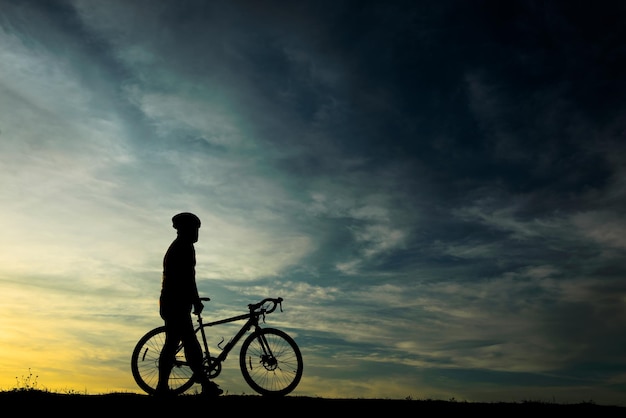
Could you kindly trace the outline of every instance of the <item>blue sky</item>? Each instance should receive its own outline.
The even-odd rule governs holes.
[[[163,253],[175,235],[170,219],[176,212],[191,211],[203,219],[196,250],[199,291],[212,298],[204,312],[212,319],[242,313],[246,305],[268,296],[285,298],[284,311],[267,317],[268,325],[286,329],[302,347],[306,371],[294,395],[332,397],[442,399],[491,402],[533,400],[624,405],[626,390],[626,148],[625,135],[626,8],[623,2],[457,1],[152,1],[144,0],[22,1],[0,0],[0,316],[0,388],[15,387],[32,371],[40,388],[97,393],[116,391],[141,392],[131,377],[129,362],[134,343],[148,330],[160,324],[157,304]],[[252,393],[237,370],[235,353],[217,381],[228,393]]]

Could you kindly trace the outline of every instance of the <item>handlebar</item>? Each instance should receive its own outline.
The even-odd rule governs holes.
[[[282,313],[282,304],[283,298],[279,297],[280,298],[266,298],[257,303],[253,304],[248,304],[248,309],[252,312],[261,309],[267,302],[273,304],[268,308],[262,309],[262,313],[273,313],[279,305]]]

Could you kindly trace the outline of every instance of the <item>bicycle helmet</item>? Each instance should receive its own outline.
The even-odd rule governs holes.
[[[183,212],[175,215],[172,219],[173,227],[178,230],[183,229],[196,228],[200,228],[201,222],[197,216],[192,213],[187,212]]]

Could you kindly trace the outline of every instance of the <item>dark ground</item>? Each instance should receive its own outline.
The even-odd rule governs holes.
[[[292,396],[274,399],[260,396],[247,396],[227,395],[211,400],[205,399],[198,395],[185,395],[169,400],[159,400],[147,395],[118,393],[97,395],[63,394],[35,390],[33,391],[12,391],[0,392],[0,403],[3,411],[12,411],[12,415],[51,414],[61,413],[64,417],[79,416],[84,417],[86,413],[96,413],[100,416],[136,414],[160,414],[179,411],[181,415],[206,410],[206,414],[265,415],[326,414],[342,411],[367,416],[382,412],[419,414],[468,413],[502,417],[502,414],[518,413],[557,414],[583,414],[596,417],[626,417],[626,407],[597,405],[592,403],[570,404],[560,404],[533,402],[509,403],[478,403],[428,400],[358,399],[334,399]]]

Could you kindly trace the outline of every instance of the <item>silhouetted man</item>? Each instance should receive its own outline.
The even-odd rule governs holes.
[[[177,231],[177,236],[168,249],[164,257],[163,266],[162,286],[160,298],[160,315],[164,321],[166,330],[166,336],[159,362],[159,379],[156,391],[157,396],[171,394],[168,384],[169,377],[175,357],[175,351],[178,345],[182,341],[186,358],[194,374],[194,380],[202,385],[202,394],[212,396],[218,396],[223,392],[215,383],[210,381],[202,369],[203,356],[201,347],[196,337],[191,316],[192,308],[194,313],[200,313],[204,307],[199,298],[195,276],[196,258],[194,244],[198,239],[198,234],[201,223],[199,218],[192,213],[184,212],[176,215],[172,218],[173,226]]]

